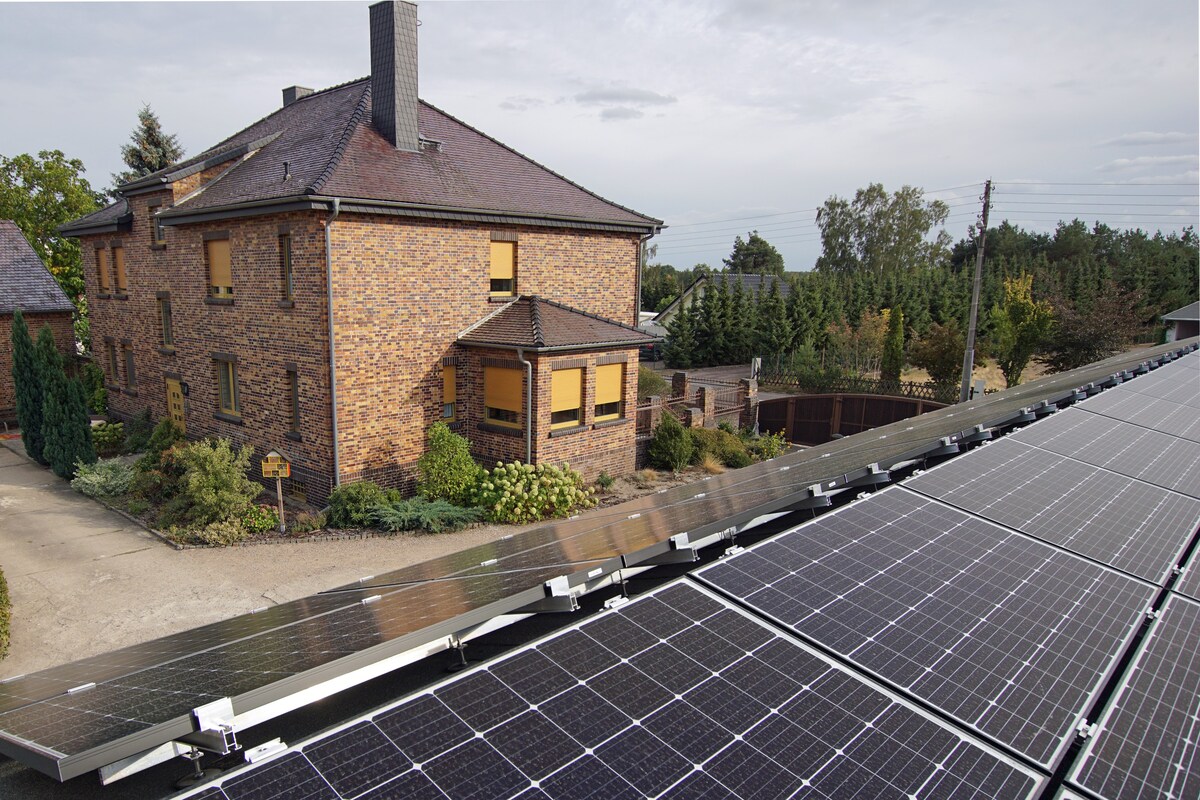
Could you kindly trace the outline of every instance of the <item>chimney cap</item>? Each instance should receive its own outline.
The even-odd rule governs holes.
[[[314,89],[300,86],[293,86],[282,89],[283,101],[283,106],[285,107],[296,101],[314,93]]]

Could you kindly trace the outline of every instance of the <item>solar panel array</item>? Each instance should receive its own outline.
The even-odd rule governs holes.
[[[1035,771],[939,721],[898,696],[850,672],[686,580],[679,580],[618,608],[319,737],[257,769],[232,776],[194,796],[225,800],[274,797],[284,787],[306,798],[384,798],[417,797],[490,800],[505,798],[834,798],[1030,798],[1045,782]]]

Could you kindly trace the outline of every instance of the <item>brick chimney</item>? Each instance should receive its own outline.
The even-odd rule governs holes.
[[[370,31],[372,121],[377,131],[399,150],[419,151],[418,110],[417,8],[415,4],[398,0],[385,0],[369,7]]]
[[[283,106],[285,107],[304,97],[313,94],[314,90],[310,88],[298,86],[291,86],[282,90],[283,100]]]

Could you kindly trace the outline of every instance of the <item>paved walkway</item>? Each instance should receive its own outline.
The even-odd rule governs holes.
[[[491,528],[453,534],[177,551],[115,512],[72,490],[66,483],[25,457],[19,440],[0,440],[0,564],[7,579],[13,606],[10,654],[0,665],[0,680],[214,622],[267,605],[289,601],[338,585],[479,544],[500,534]]]

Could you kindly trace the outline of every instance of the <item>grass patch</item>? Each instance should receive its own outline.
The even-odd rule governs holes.
[[[11,605],[7,584],[1,569],[0,571],[0,659],[6,658],[8,652],[10,639]]]

